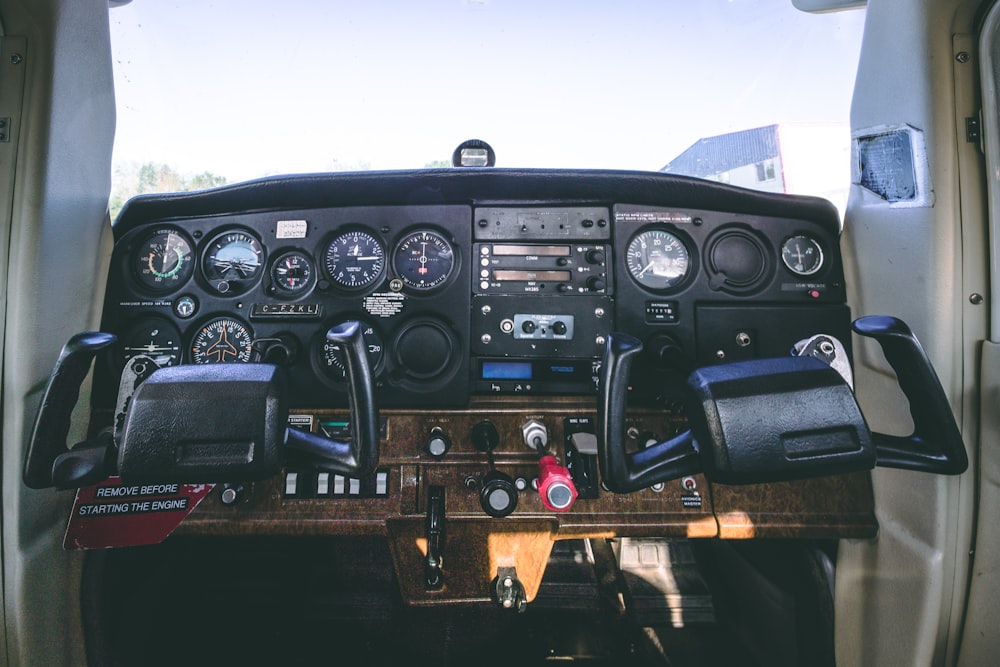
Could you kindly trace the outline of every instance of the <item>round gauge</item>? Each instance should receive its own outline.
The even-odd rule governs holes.
[[[213,364],[251,361],[253,335],[250,329],[237,319],[229,317],[220,317],[207,322],[197,330],[191,344],[192,361],[197,364]]]
[[[293,250],[281,254],[273,263],[270,274],[275,290],[289,296],[297,296],[306,292],[313,282],[315,274],[311,258],[303,251]]]
[[[823,249],[816,240],[808,236],[800,235],[788,239],[782,244],[781,256],[784,263],[789,270],[800,276],[807,276],[815,274],[822,268],[824,261]]]
[[[158,229],[147,236],[134,252],[132,265],[136,277],[143,287],[154,292],[168,292],[178,288],[187,282],[193,272],[192,247],[186,236],[174,229]]]
[[[259,241],[248,232],[240,230],[231,230],[216,236],[206,247],[202,264],[202,270],[205,278],[214,289],[221,294],[243,292],[254,284],[261,274],[264,261],[264,251]]]
[[[343,355],[338,346],[326,340],[325,329],[318,338],[315,350],[315,360],[319,368],[328,378],[337,382],[343,382],[346,378],[346,366]],[[384,347],[382,339],[378,331],[370,324],[362,322],[362,336],[367,349],[369,365],[374,375],[382,360]]]
[[[326,268],[331,278],[337,285],[350,289],[361,289],[374,283],[382,274],[385,263],[385,250],[380,242],[370,233],[363,231],[349,231],[339,235],[327,246],[324,259]]]
[[[453,247],[445,237],[433,231],[418,231],[409,234],[399,243],[393,255],[393,269],[407,287],[420,291],[428,291],[443,285],[451,274],[455,264],[455,256]]]
[[[632,238],[626,250],[626,263],[629,273],[634,280],[644,287],[653,290],[665,290],[678,286],[688,274],[691,264],[691,259],[687,248],[677,236],[669,231],[654,229],[641,232]]]
[[[142,321],[128,330],[122,337],[122,351],[125,362],[141,354],[150,358],[161,368],[176,365],[181,361],[182,347],[180,332],[175,326],[166,320],[155,318]]]

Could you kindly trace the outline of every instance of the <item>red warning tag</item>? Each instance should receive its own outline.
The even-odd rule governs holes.
[[[156,544],[166,539],[213,489],[215,484],[180,484],[176,483],[123,485],[119,477],[112,477],[98,484],[78,490],[65,535],[63,547],[68,550],[107,548]]]

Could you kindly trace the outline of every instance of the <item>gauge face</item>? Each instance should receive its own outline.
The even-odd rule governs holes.
[[[322,335],[316,347],[316,361],[319,367],[327,378],[340,383],[346,379],[346,366],[343,355],[338,346],[326,340],[325,335]],[[383,357],[383,341],[377,330],[370,324],[362,322],[362,336],[367,349],[369,365],[374,375]]]
[[[177,365],[181,361],[182,351],[182,346],[180,333],[176,327],[166,320],[155,318],[151,318],[138,324],[123,335],[122,339],[124,360],[127,361],[139,355],[143,355],[152,359],[160,368]]]
[[[208,364],[242,362],[251,362],[253,334],[247,326],[235,318],[221,317],[207,322],[197,330],[192,341],[191,348],[192,361],[197,364]]]
[[[290,296],[297,296],[305,293],[311,285],[315,277],[315,273],[311,259],[306,253],[296,250],[282,253],[274,262],[271,268],[271,277],[274,287],[280,293]]]
[[[202,268],[205,278],[213,288],[221,294],[243,292],[254,284],[261,275],[264,262],[264,251],[259,241],[246,231],[234,230],[219,235],[212,240],[205,250]]]
[[[187,282],[193,271],[192,247],[186,237],[178,231],[170,229],[161,229],[155,231],[142,242],[135,252],[132,265],[137,279],[147,289],[154,292],[168,292],[178,288]]]
[[[350,231],[337,236],[327,247],[324,260],[326,268],[331,278],[337,285],[350,289],[361,289],[374,283],[382,274],[385,263],[385,250],[380,242],[370,233],[363,231]]]
[[[787,268],[798,276],[806,276],[815,274],[822,268],[824,260],[822,248],[816,240],[807,236],[799,235],[790,238],[783,243],[781,253],[782,259]]]
[[[629,243],[626,253],[626,264],[631,277],[642,286],[652,290],[665,290],[678,286],[688,274],[691,264],[689,252],[681,240],[672,233],[662,230],[647,230],[636,235]]]
[[[432,231],[419,231],[407,235],[398,245],[393,255],[393,269],[407,287],[420,291],[432,290],[444,284],[452,273],[455,258],[453,246],[441,235]]]

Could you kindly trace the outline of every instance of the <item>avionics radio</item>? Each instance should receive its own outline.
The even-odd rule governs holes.
[[[596,370],[613,323],[612,249],[609,210],[603,206],[572,207],[484,207],[475,209],[473,260],[473,308],[470,346],[473,358],[473,391],[477,393],[584,394],[595,392]]]
[[[553,244],[498,242],[496,243],[475,243],[474,250],[477,266],[475,292],[479,294],[579,294],[602,295],[611,293],[609,264],[610,246],[602,244],[569,243]]]

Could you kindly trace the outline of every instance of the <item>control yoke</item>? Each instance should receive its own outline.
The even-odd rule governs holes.
[[[642,348],[640,340],[616,332],[608,337],[600,376],[598,412],[599,462],[604,481],[613,492],[625,493],[701,471],[709,480],[731,485],[796,479],[870,469],[876,465],[943,474],[959,474],[967,470],[968,460],[961,435],[937,375],[919,342],[905,323],[891,316],[868,316],[853,322],[854,332],[878,341],[908,400],[915,428],[912,435],[902,437],[870,432],[849,386],[835,369],[814,356],[763,359],[705,367],[689,375],[686,407],[691,429],[673,438],[633,452],[626,451],[624,440],[627,390],[631,363]]]
[[[116,473],[127,483],[160,482],[236,482],[262,479],[275,475],[286,461],[360,478],[371,473],[378,465],[378,413],[374,398],[372,375],[359,323],[351,321],[330,328],[326,338],[341,348],[347,370],[352,438],[342,441],[288,427],[287,389],[284,369],[270,364],[189,365],[157,369],[150,358],[134,357],[123,375],[114,427],[70,448],[67,443],[71,414],[78,399],[80,387],[96,354],[113,347],[115,336],[94,331],[77,334],[64,347],[53,369],[37,416],[24,467],[23,479],[30,488],[75,488],[97,483]]]

